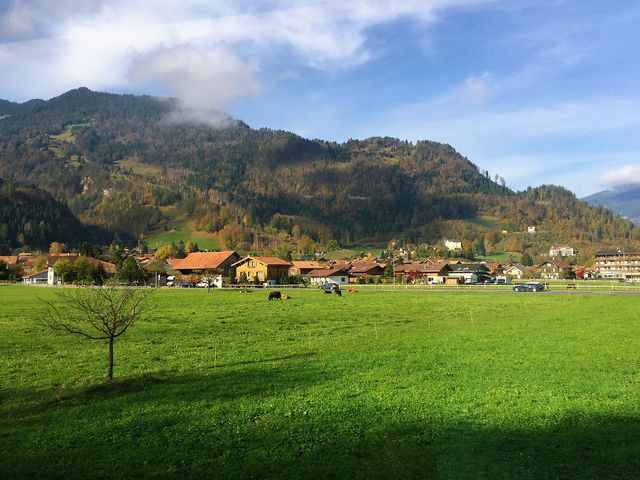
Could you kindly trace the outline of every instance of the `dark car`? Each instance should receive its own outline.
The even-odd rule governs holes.
[[[516,292],[539,292],[544,291],[544,287],[545,286],[540,283],[536,282],[531,282],[523,284],[513,286],[513,289]]]
[[[181,288],[195,288],[195,284],[191,282],[185,282],[180,285]]]
[[[318,289],[323,290],[339,290],[340,288],[341,287],[337,284],[323,284],[318,286]]]

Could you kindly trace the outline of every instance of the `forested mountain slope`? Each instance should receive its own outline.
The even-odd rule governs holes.
[[[448,145],[425,141],[414,144],[391,138],[375,138],[339,144],[317,140],[308,140],[288,132],[265,129],[255,130],[240,121],[230,121],[226,128],[172,121],[178,103],[169,99],[100,93],[78,88],[48,101],[34,100],[21,104],[0,101],[0,178],[36,185],[66,203],[83,222],[98,225],[129,239],[167,223],[170,217],[179,214],[194,220],[200,229],[219,233],[231,243],[239,241],[253,246],[265,232],[305,235],[317,242],[349,242],[384,241],[398,236],[414,241],[435,241],[442,235],[458,235],[470,239],[487,231],[456,222],[488,215],[494,219],[494,230],[520,231],[528,223],[536,224],[556,238],[575,238],[599,242],[618,236],[633,239],[640,236],[630,224],[614,217],[604,209],[590,208],[565,190],[547,187],[516,193],[497,183]]]

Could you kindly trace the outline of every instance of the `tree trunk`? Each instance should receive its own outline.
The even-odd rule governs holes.
[[[110,337],[109,340],[109,363],[108,378],[111,380],[113,377],[113,357],[114,359],[113,352],[113,347],[114,337]]]

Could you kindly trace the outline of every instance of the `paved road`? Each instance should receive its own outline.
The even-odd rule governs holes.
[[[543,292],[516,292],[511,289],[479,288],[413,288],[407,289],[400,287],[395,288],[381,289],[361,289],[360,292],[374,291],[378,292],[383,291],[396,291],[437,292],[456,292],[497,293],[527,295],[545,295],[552,294],[575,295],[628,295],[633,296],[640,295],[640,291],[612,291],[605,288],[597,290],[589,290],[581,289],[577,290],[555,289],[547,290]]]

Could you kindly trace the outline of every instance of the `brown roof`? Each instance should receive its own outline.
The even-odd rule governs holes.
[[[573,267],[572,266],[560,260],[548,260],[540,265],[538,268],[540,268],[549,263],[560,269],[570,269]]]
[[[395,273],[410,272],[423,272],[421,273],[428,272],[432,265],[429,263],[406,263],[408,264],[396,265],[395,268]]]
[[[348,260],[335,260],[331,262],[330,261],[330,266],[337,268],[344,268],[348,269],[351,265],[352,262]]]
[[[184,259],[173,258],[175,259],[173,259],[168,258],[164,261],[168,264],[173,268],[176,269],[176,266]]]
[[[319,262],[315,261],[307,261],[295,260],[290,263],[292,263],[294,267],[296,267],[300,269],[315,269],[322,268],[322,266]]]
[[[5,264],[10,265],[14,265],[18,263],[18,257],[17,255],[13,256],[14,255],[10,256],[0,256],[0,260],[4,262]]]
[[[167,263],[173,268],[178,270],[183,269],[193,270],[194,269],[213,269],[218,268],[233,255],[237,255],[236,251],[224,251],[222,252],[194,252],[182,259],[167,259]]]
[[[375,263],[354,263],[351,267],[349,271],[351,273],[368,273],[374,269],[382,270],[386,266]]]
[[[276,257],[258,256],[248,256],[233,264],[233,266],[237,265],[247,260],[252,259],[269,266],[292,266],[292,263],[281,259]]]
[[[346,271],[342,269],[319,269],[312,271],[310,274],[311,277],[326,277],[340,275],[347,275]]]

